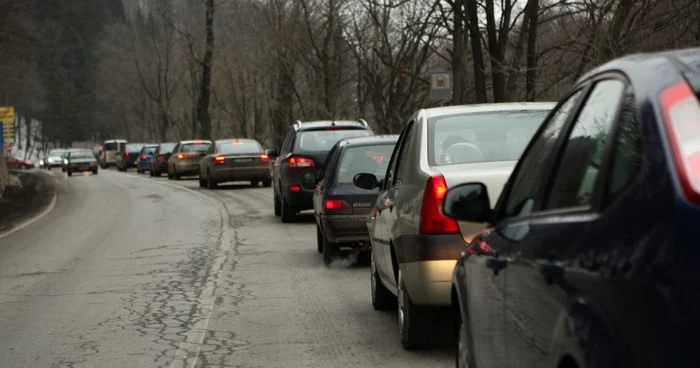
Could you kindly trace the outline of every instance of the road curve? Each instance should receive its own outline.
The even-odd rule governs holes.
[[[296,224],[283,225],[271,213],[271,189],[232,185],[211,191],[199,188],[195,180],[174,181],[106,170],[95,176],[57,176],[58,196],[55,208],[40,220],[0,240],[0,367],[349,367],[442,367],[454,364],[450,349],[404,352],[398,340],[395,312],[380,313],[371,309],[366,266],[340,264],[326,269],[315,247],[315,231],[311,216]]]

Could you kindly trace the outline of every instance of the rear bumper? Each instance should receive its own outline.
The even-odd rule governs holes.
[[[175,170],[177,174],[182,175],[189,175],[193,176],[199,174],[199,164],[197,163],[183,162],[176,162],[174,165]]]
[[[363,215],[320,215],[322,230],[327,240],[334,243],[358,243],[362,242],[368,245],[370,240],[367,225],[368,213]]]
[[[221,167],[219,168],[215,168],[211,173],[213,179],[217,182],[244,181],[259,180],[259,181],[271,179],[271,173],[269,167],[258,167],[248,168],[244,167],[238,168]]]
[[[394,240],[394,248],[405,285],[410,297],[415,304],[422,305],[449,306],[451,302],[451,281],[455,265],[461,254],[466,248],[466,244],[460,234],[449,234],[447,235],[418,235],[402,236]]]
[[[150,169],[150,162],[146,161],[143,161],[138,164],[140,170],[145,171],[149,171]]]
[[[71,166],[67,169],[70,170],[72,172],[79,172],[90,171],[94,171],[98,170],[98,166]]]
[[[304,210],[313,209],[313,197],[314,191],[302,188],[299,192],[290,191],[289,186],[282,188],[283,196],[289,205],[296,207],[300,210]]]

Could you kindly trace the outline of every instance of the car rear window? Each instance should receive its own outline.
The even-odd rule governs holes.
[[[143,144],[127,144],[126,147],[126,151],[129,152],[140,152],[141,150],[145,145]]]
[[[502,111],[497,111],[478,113],[467,113],[436,117],[428,120],[429,164],[432,166],[439,166],[457,164],[505,161],[517,161],[533,136],[548,114],[549,110],[542,109],[534,110]]]
[[[162,153],[171,153],[174,148],[175,148],[176,144],[174,143],[163,143],[165,144],[161,144],[160,147],[159,152]]]
[[[115,142],[108,142],[110,143],[105,143],[103,146],[103,150],[108,151],[113,151],[117,150],[117,143]]]
[[[94,157],[91,153],[91,152],[84,151],[86,152],[74,152],[70,153],[70,158],[73,159],[79,159],[90,158],[94,158]]]
[[[206,152],[209,148],[211,144],[209,143],[193,144],[195,143],[187,143],[189,144],[184,144],[182,147],[182,152]]]
[[[153,154],[157,148],[157,146],[147,146],[142,150],[147,154]]]
[[[385,175],[389,160],[394,149],[395,144],[383,144],[385,145],[367,146],[360,146],[347,148],[342,154],[336,177],[335,182],[343,184],[348,183],[352,183],[355,176],[360,173],[370,173],[375,174],[380,180]]]
[[[229,142],[218,143],[218,147],[217,152],[223,154],[256,154],[264,152],[263,151],[262,147],[258,142],[242,141],[233,141]]]
[[[355,137],[368,136],[372,134],[372,131],[365,129],[338,129],[334,130],[313,130],[297,132],[294,144],[294,152],[314,152],[329,151],[338,141],[342,139]]]

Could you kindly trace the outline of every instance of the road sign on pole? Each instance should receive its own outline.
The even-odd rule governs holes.
[[[0,107],[0,119],[2,122],[2,133],[4,144],[15,143],[15,114],[13,106],[7,106],[5,107]]]
[[[452,86],[452,73],[449,71],[433,71],[430,75],[430,98],[434,100],[448,100],[452,98],[453,89]]]

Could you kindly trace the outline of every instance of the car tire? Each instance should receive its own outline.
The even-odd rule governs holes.
[[[267,179],[262,181],[262,186],[267,188],[271,187],[272,183],[273,182],[269,179]]]
[[[455,356],[455,367],[462,368],[470,367],[474,366],[470,353],[469,342],[468,327],[465,321],[462,320],[460,310],[454,310],[455,316],[456,353]]]
[[[373,251],[370,250],[370,273],[371,291],[372,303],[374,310],[383,311],[395,309],[397,306],[397,297],[389,291],[382,283],[379,275],[374,256]]]
[[[321,229],[320,226],[316,225],[317,231],[317,249],[319,253],[323,253],[323,234]]]
[[[281,202],[281,215],[280,215],[282,223],[290,223],[296,220],[296,214],[295,209],[291,206],[287,204],[286,200],[282,199]]]
[[[209,172],[207,172],[207,188],[211,190],[215,189],[217,188],[217,184],[211,176]]]
[[[259,181],[255,180],[251,180],[250,184],[252,188],[253,187],[257,187],[259,185]]]
[[[276,193],[273,194],[274,212],[275,216],[279,217],[280,215],[281,217],[281,204],[278,198]]]
[[[173,176],[175,180],[181,180],[181,178],[180,174],[178,174],[176,167],[173,167]]]
[[[203,187],[201,188],[207,187],[207,181],[203,179],[202,178],[200,173],[199,180],[199,187]]]
[[[149,169],[149,176],[154,177],[155,177],[155,174],[152,168],[150,171]]]
[[[329,242],[325,237],[322,237],[323,249],[323,261],[326,266],[330,265],[334,261],[340,258],[340,245],[338,244]]]
[[[72,171],[71,170],[67,170],[67,174],[68,176],[72,176]]]
[[[425,346],[428,333],[429,318],[426,308],[415,305],[406,291],[404,279],[403,281],[401,270],[398,270],[398,294],[397,299],[398,303],[399,327],[402,347],[406,350],[413,350],[421,348]]]

